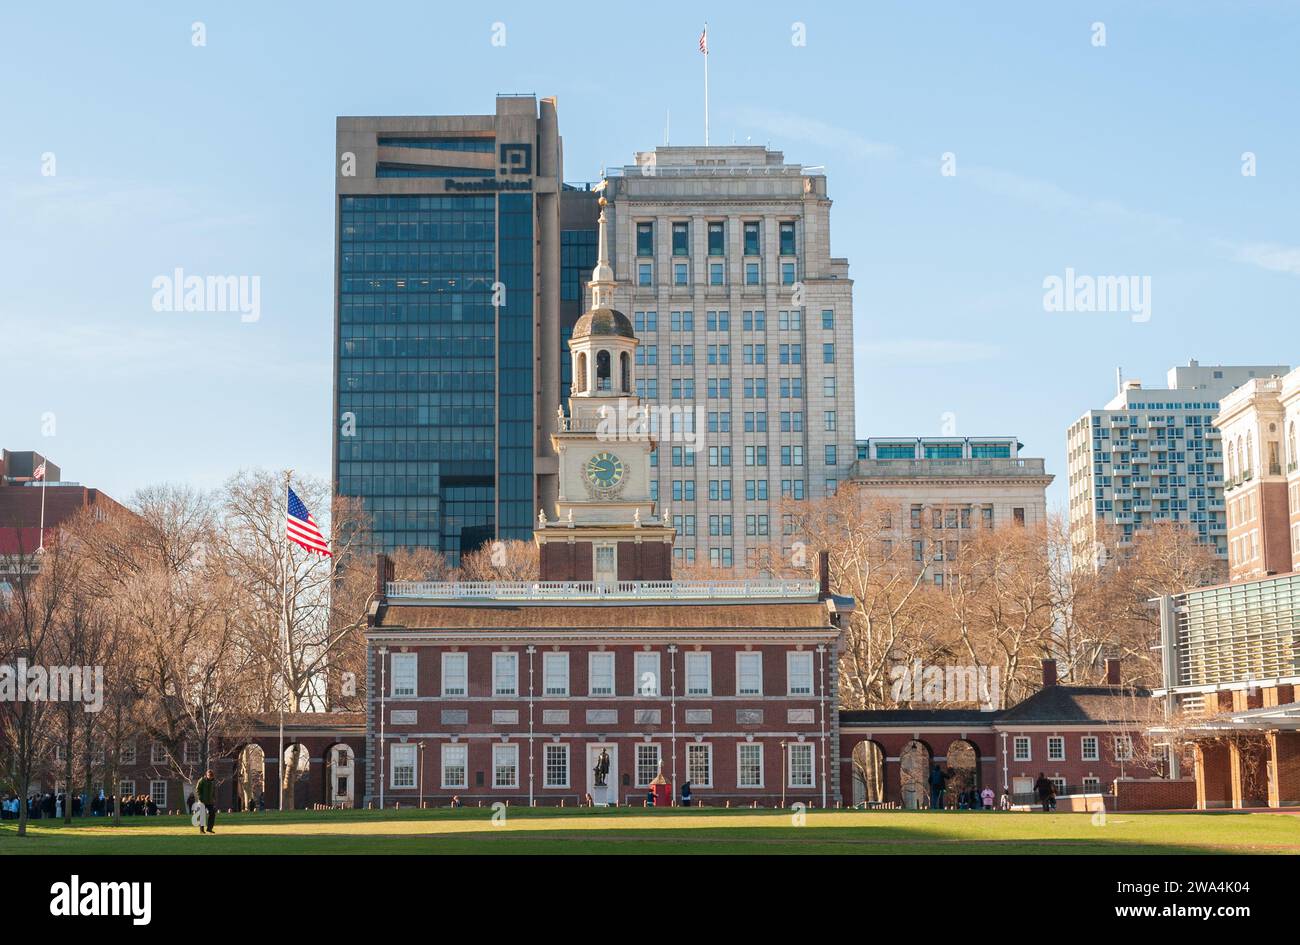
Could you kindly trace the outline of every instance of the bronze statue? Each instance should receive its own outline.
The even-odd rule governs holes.
[[[595,785],[599,787],[603,787],[607,784],[606,779],[610,769],[610,760],[607,750],[602,748],[601,752],[597,759],[593,771],[595,778]]]

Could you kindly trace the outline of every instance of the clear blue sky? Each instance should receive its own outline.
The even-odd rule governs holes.
[[[0,446],[42,449],[73,478],[120,496],[160,479],[213,486],[242,466],[288,467],[329,475],[335,115],[490,113],[497,91],[558,95],[568,179],[587,180],[661,141],[668,108],[675,145],[702,141],[700,26],[710,20],[712,140],[768,142],[794,162],[827,166],[834,254],[849,257],[855,284],[858,435],[936,434],[949,411],[960,435],[1015,433],[1057,476],[1050,502],[1063,503],[1066,425],[1111,396],[1116,365],[1154,385],[1174,362],[1300,362],[1297,297],[1300,286],[1300,6],[1294,3],[699,3],[557,8],[547,4],[207,3],[8,5],[0,15]],[[260,275],[262,319],[246,325],[236,315],[155,313],[150,280],[179,266],[189,272]],[[1065,272],[1151,276],[1152,318],[1043,311],[1043,278]],[[1241,176],[1241,152],[1257,154],[1258,176]],[[957,176],[940,175],[942,153],[956,153]],[[206,24],[207,47],[190,44],[193,21]],[[806,23],[807,47],[791,45],[793,22]],[[490,44],[495,20],[506,23],[506,46]],[[1106,47],[1091,44],[1095,21],[1105,23]],[[55,154],[56,176],[41,176],[44,153]],[[44,413],[55,414],[55,436],[41,436]]]

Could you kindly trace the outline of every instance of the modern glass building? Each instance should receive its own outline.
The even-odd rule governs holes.
[[[562,154],[554,100],[501,95],[494,116],[338,118],[337,132],[336,304],[334,482],[336,494],[359,497],[372,518],[377,545],[385,549],[413,546],[438,548],[451,560],[491,539],[529,538],[538,507],[555,497],[555,460],[549,439],[560,394],[559,207]]]

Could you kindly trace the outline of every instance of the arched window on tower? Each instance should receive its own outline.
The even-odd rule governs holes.
[[[631,378],[630,359],[629,353],[623,351],[620,355],[620,369],[621,386],[620,388],[623,393],[630,393]]]
[[[611,391],[611,359],[609,350],[602,350],[597,353],[596,364],[596,391]]]
[[[574,372],[572,388],[576,391],[585,391],[587,388],[587,356],[585,352],[579,352],[576,356],[576,363]]]

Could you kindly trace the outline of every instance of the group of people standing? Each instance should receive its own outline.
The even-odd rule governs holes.
[[[114,795],[105,795],[101,792],[88,802],[84,794],[73,794],[70,799],[65,792],[34,793],[26,802],[28,819],[62,819],[70,802],[72,816],[81,817],[88,811],[91,816],[111,816],[120,799]],[[151,795],[146,794],[125,795],[120,800],[123,816],[156,816],[159,812],[159,808]],[[18,820],[21,810],[21,800],[12,793],[0,802],[0,819]]]
[[[965,810],[993,810],[995,805],[995,794],[992,788],[986,786],[982,791],[977,788],[973,781],[967,786],[955,792],[952,809]],[[951,767],[942,770],[936,762],[929,773],[930,810],[945,810],[945,798],[949,781],[958,774]],[[1000,806],[1002,810],[1010,809],[1009,796],[1004,790],[1000,800]]]

